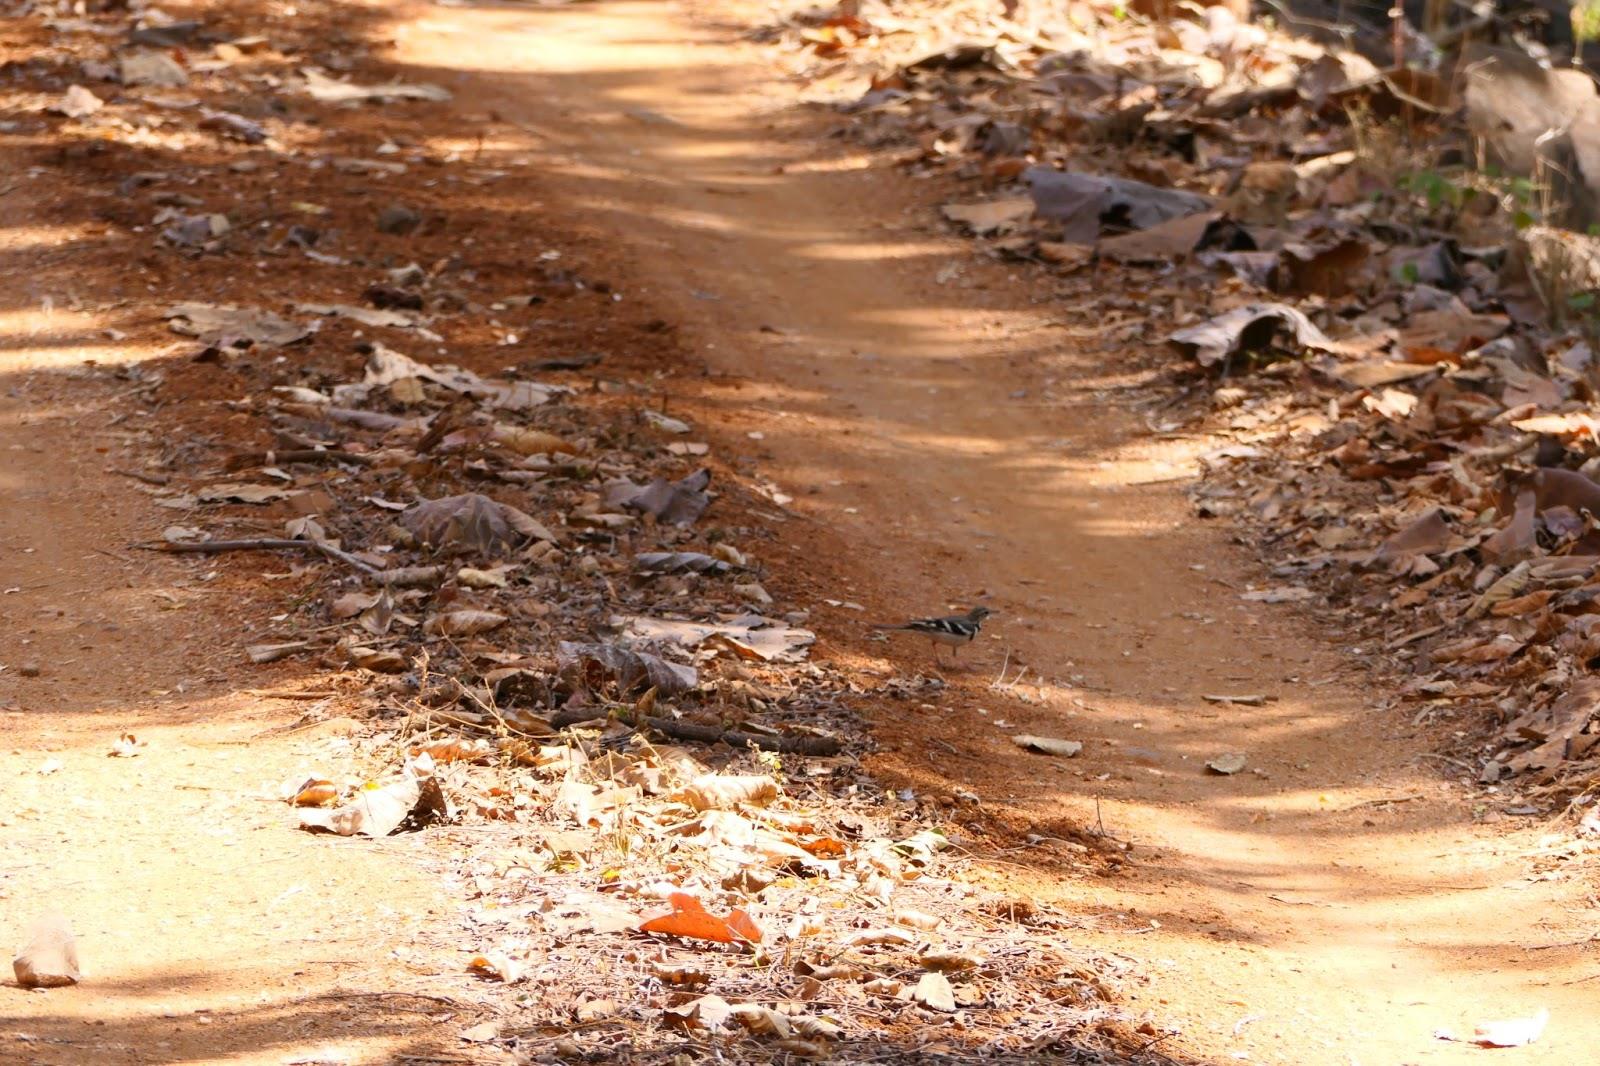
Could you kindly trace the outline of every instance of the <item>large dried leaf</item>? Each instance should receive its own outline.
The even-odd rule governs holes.
[[[311,334],[308,328],[267,311],[250,308],[189,302],[173,305],[164,314],[174,332],[195,337],[212,344],[231,344],[242,340],[268,347],[280,347],[298,342]]]
[[[696,778],[673,796],[674,800],[684,803],[697,811],[730,810],[742,804],[763,805],[775,801],[782,793],[774,779],[763,775],[704,774]]]
[[[408,508],[396,520],[423,545],[439,553],[492,554],[512,551],[531,540],[555,541],[555,537],[539,522],[516,508],[495,501],[476,492],[432,500],[423,500]]]
[[[1298,346],[1334,353],[1349,351],[1349,346],[1331,340],[1298,309],[1282,303],[1264,303],[1239,307],[1202,323],[1172,333],[1168,340],[1190,353],[1202,366],[1212,367],[1237,354],[1266,348],[1280,332],[1287,331]]]
[[[525,381],[486,379],[472,372],[458,367],[423,363],[376,342],[368,352],[368,360],[361,386],[341,386],[362,394],[377,386],[388,386],[410,379],[430,382],[451,391],[484,401],[490,406],[510,410],[522,410],[546,404],[555,395],[570,391],[566,388]]]
[[[742,657],[758,661],[797,662],[806,658],[806,651],[815,640],[814,632],[754,614],[743,615],[726,622],[707,623],[633,616],[615,616],[610,621],[627,638],[649,641],[666,641],[692,648],[711,638],[723,643]]]
[[[609,483],[605,488],[604,501],[608,507],[620,507],[649,514],[663,524],[686,526],[696,521],[709,505],[710,497],[705,491],[711,480],[710,470],[702,469],[676,482],[658,478],[643,487],[625,479]]]
[[[697,552],[650,552],[637,555],[635,559],[636,568],[643,573],[680,573],[684,572],[720,574],[728,572],[732,565],[727,561]]]
[[[1011,738],[1014,744],[1024,749],[1064,757],[1074,757],[1082,751],[1083,742],[1053,737],[1019,734]]]
[[[673,912],[640,922],[639,929],[644,932],[657,932],[684,938],[706,940],[727,943],[761,943],[763,932],[742,909],[734,908],[726,918],[719,918],[707,912],[698,899],[687,893],[675,892],[668,897]]]
[[[1034,206],[1031,198],[1013,198],[998,201],[971,203],[952,203],[943,205],[941,212],[946,219],[962,224],[979,236],[1010,231],[1034,213]]]
[[[335,810],[309,810],[301,812],[300,823],[302,828],[322,829],[345,836],[360,835],[383,838],[395,831],[416,805],[420,795],[420,782],[411,778],[384,787],[361,790],[351,802]]]
[[[1127,263],[1168,263],[1177,261],[1200,249],[1207,247],[1206,238],[1223,216],[1217,212],[1207,211],[1167,220],[1148,228],[1101,240],[1097,249],[1101,257]]]
[[[1034,167],[1023,173],[1039,217],[1062,223],[1064,241],[1081,244],[1093,243],[1105,227],[1121,229],[1145,229],[1166,221],[1208,210],[1212,204],[1209,199],[1195,194],[1153,186],[1135,180],[1056,171],[1042,167]]]
[[[693,667],[668,662],[656,656],[618,644],[580,643],[562,641],[558,647],[558,665],[563,677],[590,691],[596,691],[608,684],[614,685],[623,694],[641,692],[654,688],[665,697],[693,690],[698,685],[698,675]]]
[[[283,499],[291,495],[291,490],[272,485],[252,484],[217,484],[201,489],[197,494],[197,500],[201,503],[217,503],[230,502],[250,504],[263,504]]]
[[[372,327],[414,328],[420,324],[416,316],[397,311],[377,309],[344,304],[300,303],[295,305],[295,310],[305,314],[342,317]]]

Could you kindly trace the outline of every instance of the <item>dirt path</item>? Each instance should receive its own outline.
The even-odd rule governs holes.
[[[388,1062],[426,1045],[441,1003],[409,995],[433,968],[411,966],[419,931],[445,903],[440,890],[407,853],[414,841],[357,842],[330,855],[326,840],[292,831],[292,814],[274,795],[280,781],[326,761],[355,723],[334,718],[311,729],[283,730],[315,702],[274,700],[249,692],[264,676],[240,665],[239,590],[205,569],[125,549],[160,532],[160,512],[110,468],[139,466],[148,450],[147,411],[130,399],[141,379],[113,377],[117,363],[134,371],[155,352],[108,345],[98,315],[66,306],[77,281],[51,245],[85,235],[44,230],[26,189],[0,199],[0,265],[16,284],[7,292],[0,366],[0,714],[0,914],[8,941],[38,914],[57,910],[72,922],[88,983],[74,991],[26,992],[9,983],[0,989],[0,1058],[22,1064]],[[124,731],[143,743],[136,758],[107,758]]]
[[[1174,479],[1188,469],[1197,444],[1152,441],[1126,400],[1116,351],[1094,351],[1093,309],[1055,306],[1047,282],[973,259],[967,248],[935,234],[923,190],[840,149],[817,149],[824,120],[799,112],[766,53],[741,41],[734,18],[689,4],[610,2],[549,11],[497,5],[422,9],[396,31],[396,59],[541,138],[550,180],[654,306],[674,306],[711,372],[696,414],[751,442],[798,512],[839,535],[843,552],[810,560],[818,584],[885,615],[928,611],[985,594],[1000,611],[970,670],[941,705],[886,705],[877,726],[889,750],[883,768],[931,791],[970,788],[986,805],[1054,833],[1095,820],[1138,847],[1121,876],[1060,881],[1013,867],[1019,886],[1077,904],[1099,945],[1139,955],[1157,970],[1145,998],[1155,1017],[1184,1027],[1176,1046],[1207,1059],[1323,1064],[1469,1061],[1485,1052],[1433,1039],[1432,1031],[1549,1007],[1553,1022],[1537,1053],[1542,1061],[1586,1061],[1600,1032],[1589,1005],[1593,960],[1581,944],[1593,922],[1580,876],[1528,829],[1479,822],[1481,798],[1438,780],[1404,707],[1391,711],[1352,663],[1365,653],[1281,610],[1241,602],[1237,593],[1256,571],[1219,530],[1195,522]],[[921,648],[869,644],[862,613],[819,610],[819,629],[880,674],[923,664]],[[1019,757],[994,722],[999,706],[1016,727],[1086,740],[1084,756],[1068,764]],[[987,691],[1007,656],[1047,679],[1028,706]],[[1202,773],[1204,760],[1223,751],[1246,751],[1255,770],[1229,779]],[[1264,707],[1210,705],[1199,697],[1213,692],[1274,695]]]

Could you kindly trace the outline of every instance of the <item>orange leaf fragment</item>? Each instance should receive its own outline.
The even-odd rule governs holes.
[[[691,894],[678,892],[669,895],[669,902],[674,908],[672,913],[655,917],[642,922],[639,927],[640,931],[662,933],[681,937],[725,943],[760,942],[763,935],[761,930],[746,913],[739,909],[734,909],[726,920],[708,913],[699,900]]]
[[[821,858],[843,857],[849,850],[844,843],[836,839],[827,837],[821,837],[800,843],[802,848],[814,856]]]
[[[760,928],[746,912],[739,908],[735,908],[730,913],[726,921],[729,928],[751,943],[760,943],[764,935]]]

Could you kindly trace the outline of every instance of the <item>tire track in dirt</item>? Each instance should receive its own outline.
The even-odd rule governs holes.
[[[878,768],[930,792],[969,789],[1008,820],[1054,834],[1097,821],[1136,846],[1132,863],[1108,878],[1006,866],[1016,890],[1069,903],[1085,915],[1087,942],[1142,957],[1154,971],[1141,1005],[1185,1030],[1177,1046],[1200,1057],[1305,1064],[1469,1061],[1483,1052],[1433,1039],[1432,1030],[1549,1007],[1554,1021],[1538,1052],[1554,1061],[1583,1061],[1599,1032],[1582,983],[1592,972],[1581,945],[1537,950],[1587,934],[1582,886],[1570,878],[1529,879],[1541,846],[1535,833],[1474,823],[1473,796],[1431,774],[1403,711],[1379,711],[1355,648],[1284,609],[1240,603],[1238,591],[1259,572],[1215,529],[1196,523],[1173,480],[1204,442],[1160,442],[1144,434],[1127,390],[1138,372],[1091,345],[1100,308],[1056,307],[1048,281],[985,262],[931,229],[928,199],[914,184],[838,149],[817,150],[827,122],[798,109],[765,54],[739,40],[744,8],[606,1],[551,11],[499,5],[417,9],[397,32],[395,57],[423,80],[452,83],[465,105],[506,118],[534,138],[546,179],[652,307],[676,306],[682,332],[708,363],[694,414],[746,448],[794,499],[795,549],[826,547],[809,560],[819,593],[866,604],[875,620],[988,596],[1002,612],[947,696],[927,705],[885,704],[874,724],[886,749]],[[924,666],[921,647],[870,644],[860,612],[818,606],[819,630],[870,677]],[[1086,740],[1085,755],[1071,763],[1020,757],[993,720],[1002,715],[1017,728]],[[1046,681],[1024,703],[986,683],[1021,662]],[[1208,756],[1245,750],[1256,772],[1223,779],[1201,771]],[[1201,694],[1267,692],[1280,698],[1261,707],[1208,705]]]

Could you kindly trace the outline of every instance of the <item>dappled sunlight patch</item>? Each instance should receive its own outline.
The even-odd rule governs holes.
[[[949,247],[943,242],[909,239],[902,242],[890,244],[880,243],[822,241],[799,245],[790,252],[798,258],[829,262],[848,261],[908,260],[923,257],[944,256],[949,254]]]

